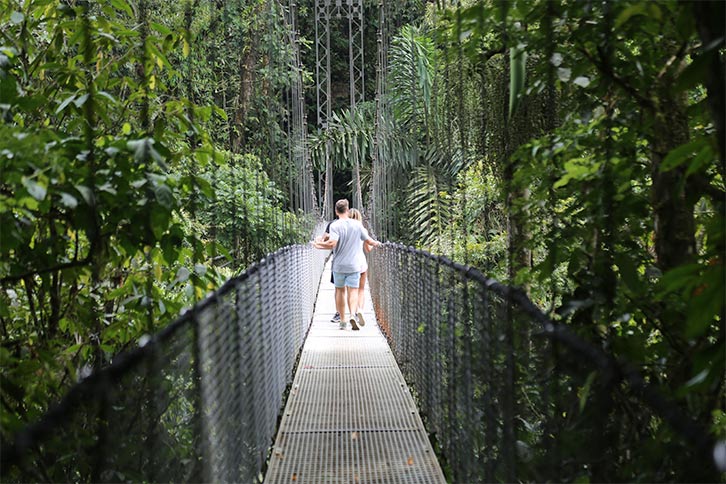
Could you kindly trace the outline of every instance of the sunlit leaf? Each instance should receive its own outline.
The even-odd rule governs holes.
[[[13,24],[17,25],[23,22],[25,18],[24,14],[21,12],[15,11],[11,13],[10,19]]]
[[[44,200],[47,193],[47,186],[33,179],[29,178],[23,178],[23,184],[26,188],[29,194],[34,198],[39,201]]]

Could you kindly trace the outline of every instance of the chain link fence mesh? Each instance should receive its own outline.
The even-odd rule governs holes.
[[[327,252],[299,245],[280,249],[229,282],[140,347],[116,358],[111,366],[93,374],[72,388],[63,400],[40,420],[15,436],[15,441],[2,446],[2,482],[251,482],[260,480],[273,439],[286,388],[292,379],[294,365],[312,319],[315,300]]]
[[[416,399],[448,478],[455,482],[617,480],[674,481],[719,481],[712,459],[713,440],[676,405],[662,398],[639,374],[578,336],[569,326],[552,323],[524,294],[484,277],[479,271],[411,248],[389,244],[372,252],[370,263],[371,289],[377,317]],[[314,302],[327,253],[304,245],[283,248],[232,280],[136,350],[119,356],[111,366],[90,376],[77,385],[39,421],[2,446],[2,482],[88,482],[252,482],[261,479],[293,368],[312,318]]]
[[[453,482],[573,481],[586,479],[590,482],[635,481],[719,481],[712,457],[713,442],[706,432],[677,405],[662,398],[640,375],[582,338],[568,325],[556,324],[543,314],[524,294],[483,276],[479,271],[415,249],[389,243],[371,253],[369,268],[371,292],[377,317],[414,396],[448,478]]]

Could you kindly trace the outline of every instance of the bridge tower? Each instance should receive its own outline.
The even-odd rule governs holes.
[[[329,129],[329,121],[332,109],[331,81],[330,35],[332,22],[346,16],[348,21],[349,63],[349,85],[350,107],[352,111],[365,100],[364,87],[365,78],[364,71],[364,56],[363,33],[364,12],[362,0],[315,0],[315,42],[316,62],[315,67],[316,79],[317,127],[323,131]],[[325,183],[323,204],[323,216],[329,220],[333,215],[333,163],[330,146],[328,143],[325,148]],[[360,186],[360,155],[358,147],[353,148],[353,179],[355,186],[353,206],[362,207],[362,198]],[[340,22],[336,22],[337,27],[341,26]]]
[[[324,131],[328,130],[328,123],[331,113],[330,66],[330,22],[332,10],[331,5],[331,0],[315,0],[315,41],[316,63],[315,69],[316,77],[316,101],[317,125],[320,130]],[[330,152],[330,144],[326,142],[325,151],[325,185],[323,191],[323,217],[327,220],[332,219],[333,203],[333,163]]]
[[[349,55],[349,72],[350,106],[351,113],[355,113],[357,105],[365,101],[364,51],[363,32],[363,5],[362,0],[347,0],[348,11]],[[361,210],[363,206],[362,198],[360,174],[361,153],[355,137],[353,141],[352,157],[353,171],[352,175],[354,184],[353,205]]]

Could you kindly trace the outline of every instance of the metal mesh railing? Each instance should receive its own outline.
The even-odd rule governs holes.
[[[585,479],[589,482],[635,481],[719,481],[712,457],[713,443],[705,431],[674,404],[664,399],[636,372],[605,354],[602,350],[579,337],[571,327],[553,323],[524,294],[484,277],[479,271],[415,249],[389,243],[370,253],[370,285],[376,313],[403,373],[410,386],[448,478],[454,482],[572,481]]]
[[[16,435],[15,441],[2,447],[2,481],[85,482],[252,482],[260,478],[273,438],[286,387],[291,381],[294,364],[312,319],[315,300],[327,253],[299,245],[282,248],[228,283],[139,348],[117,358],[112,365],[77,384],[42,420]]]

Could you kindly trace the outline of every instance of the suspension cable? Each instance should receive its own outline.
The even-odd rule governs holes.
[[[462,194],[460,198],[462,203],[460,214],[462,218],[464,231],[463,258],[464,263],[468,265],[469,261],[468,243],[469,231],[469,224],[467,220],[468,209],[467,206],[467,171],[469,164],[468,158],[466,124],[469,121],[465,111],[464,96],[464,73],[463,46],[461,41],[462,33],[461,1],[457,0],[456,5],[456,32],[459,76],[458,77],[458,110],[459,138],[459,149],[460,165],[456,171],[462,179],[459,188]]]
[[[554,131],[556,127],[555,80],[554,62],[555,44],[554,22],[556,17],[556,0],[546,1],[544,26],[545,34],[546,90],[545,109],[545,130],[549,138],[550,151],[554,160]],[[552,163],[548,180],[548,199],[550,222],[547,247],[548,256],[551,262],[550,269],[550,304],[546,313],[550,319],[554,317],[558,294],[557,280],[555,273],[558,262],[558,246],[556,238],[559,228],[557,210],[557,199],[554,186],[557,180],[556,164]],[[560,399],[561,390],[559,378],[552,378],[547,380],[546,390],[544,394],[547,406],[551,408],[549,423],[546,428],[547,435],[559,435],[562,424],[562,413]],[[561,450],[558,438],[548,438],[545,443],[546,450],[553,456],[549,465],[549,471],[554,481],[559,481]],[[553,339],[550,343],[551,366],[554,370],[560,366],[559,343]]]
[[[506,360],[504,383],[505,389],[503,402],[504,412],[503,449],[505,473],[505,479],[511,482],[515,480],[516,457],[515,448],[515,420],[517,400],[515,383],[517,375],[514,353],[515,344],[514,333],[513,301],[509,298],[505,306],[506,320],[504,335],[505,356]],[[509,284],[512,284],[515,278],[514,269],[515,248],[513,242],[513,216],[512,189],[513,168],[509,153],[509,118],[507,106],[507,95],[503,99],[503,151],[505,167],[504,181],[505,201],[509,222],[507,230],[508,234],[508,255],[507,259]],[[504,47],[504,72],[502,77],[503,91],[506,95],[509,87],[509,80],[507,47],[509,43],[507,27],[507,20],[509,4],[507,0],[500,0],[502,43]]]

